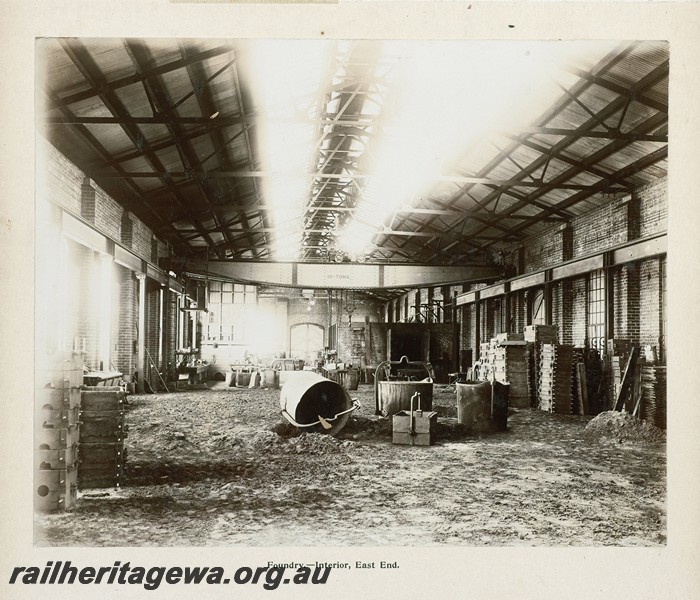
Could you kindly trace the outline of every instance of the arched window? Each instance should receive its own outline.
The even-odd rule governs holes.
[[[319,352],[322,352],[324,348],[324,327],[313,323],[303,323],[292,326],[290,332],[290,352],[292,358],[304,360],[306,364],[311,364],[317,359]]]

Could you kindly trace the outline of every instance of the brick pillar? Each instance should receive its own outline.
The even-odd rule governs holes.
[[[116,265],[115,292],[118,300],[115,304],[117,319],[117,335],[113,361],[116,369],[122,372],[128,381],[132,381],[132,377],[135,370],[135,353],[137,304],[136,285],[136,280],[133,273],[128,269],[120,265]]]
[[[639,306],[640,328],[640,344],[660,347],[661,325],[661,275],[660,262],[658,258],[644,260],[640,263],[639,274],[640,298]]]
[[[558,283],[556,297],[555,322],[559,328],[559,341],[563,344],[573,344],[573,282],[570,280],[564,280]]]
[[[587,292],[586,276],[575,279],[571,283],[571,343],[578,344],[583,344],[587,336],[587,322],[588,318],[586,290]]]
[[[161,367],[160,362],[161,357],[159,347],[161,324],[160,301],[160,286],[155,282],[147,280],[146,293],[146,311],[145,345],[146,353],[144,358],[145,362],[145,376],[152,388],[156,389],[158,385],[158,371]]]
[[[627,294],[626,319],[625,323],[626,329],[625,337],[629,338],[634,344],[639,344],[640,340],[640,331],[641,327],[640,320],[640,271],[638,263],[628,263],[623,268],[626,273],[627,285]]]
[[[614,327],[613,332],[615,338],[627,338],[627,320],[628,298],[628,273],[626,267],[622,266],[614,268],[613,274],[614,302]]]

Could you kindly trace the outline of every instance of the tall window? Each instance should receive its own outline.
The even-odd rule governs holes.
[[[588,284],[587,307],[588,334],[589,344],[591,348],[596,349],[602,354],[605,348],[605,278],[603,268],[590,272]]]
[[[208,321],[206,339],[210,341],[219,341],[237,343],[243,343],[251,341],[254,334],[253,326],[257,301],[257,291],[256,286],[214,281],[209,281]]]

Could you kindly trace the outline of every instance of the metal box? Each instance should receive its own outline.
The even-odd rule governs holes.
[[[393,415],[393,423],[392,442],[396,444],[425,446],[432,445],[434,441],[435,432],[437,427],[437,412],[415,411],[401,411]]]
[[[35,470],[34,481],[34,508],[38,511],[54,511],[66,509],[74,505],[77,499],[77,468],[69,468],[68,469],[52,470],[43,469]]]
[[[42,470],[58,470],[65,469],[77,466],[78,445],[74,444],[65,448],[51,449],[41,448],[35,451],[35,468]]]

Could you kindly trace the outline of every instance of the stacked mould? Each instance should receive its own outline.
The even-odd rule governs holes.
[[[36,401],[34,497],[34,508],[38,511],[54,511],[68,509],[77,501],[77,475],[79,432],[79,416],[81,397],[80,389],[83,373],[83,359],[81,354],[76,352],[57,352],[45,358],[44,370],[38,370],[36,376]]]
[[[80,489],[95,488],[117,487],[123,482],[126,454],[124,439],[126,435],[125,414],[125,391],[119,387],[101,387],[84,387],[82,393],[82,402],[80,440],[80,462],[78,472],[78,484]]]
[[[568,345],[543,344],[541,348],[541,360],[539,372],[539,409],[560,414],[572,414],[572,400],[571,393],[572,387],[573,347]]]
[[[500,341],[498,346],[493,350],[494,360],[495,379],[500,382],[510,384],[509,400],[510,406],[518,408],[529,408],[528,367],[524,341],[509,341]]]
[[[528,372],[528,376],[530,399],[530,406],[537,407],[539,402],[539,369],[541,362],[541,349],[543,344],[554,344],[558,343],[558,329],[556,325],[530,325],[525,327],[524,332],[524,339],[526,343],[526,357]]]
[[[666,366],[644,365],[641,370],[642,395],[641,412],[640,418],[653,424],[661,429],[666,429]]]
[[[572,386],[571,390],[572,408],[573,412],[581,415],[588,414],[589,410],[587,398],[587,394],[584,359],[584,349],[579,347],[574,347],[572,351],[572,371],[571,378]]]

